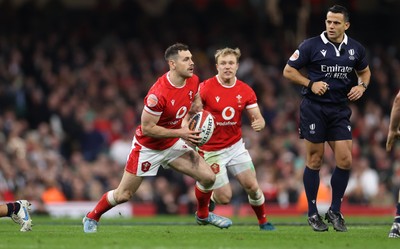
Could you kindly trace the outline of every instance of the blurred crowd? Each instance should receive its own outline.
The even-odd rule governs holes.
[[[12,1],[2,0],[0,4],[0,24],[0,42],[0,200],[27,199],[41,203],[86,200],[98,200],[105,191],[116,187],[122,175],[126,158],[130,150],[133,131],[139,122],[145,94],[156,79],[168,70],[163,54],[166,47],[176,42],[189,44],[195,63],[195,72],[202,80],[216,74],[213,57],[215,50],[222,47],[239,47],[242,52],[238,77],[248,83],[257,93],[260,107],[267,123],[266,129],[260,133],[253,132],[245,118],[243,134],[245,142],[253,158],[259,181],[267,202],[285,206],[298,204],[303,191],[302,176],[305,163],[303,141],[298,138],[298,109],[301,98],[299,89],[282,77],[282,70],[287,60],[302,40],[310,36],[319,35],[324,29],[325,11],[333,2],[320,0],[214,0],[181,0],[149,1],[145,0],[97,1],[92,7],[67,7],[63,1],[53,0],[40,4],[36,1],[26,1],[16,7]],[[385,146],[391,103],[400,86],[400,36],[383,28],[390,22],[394,22],[400,7],[393,1],[379,1],[380,11],[361,11],[360,1],[341,1],[353,13],[348,34],[360,40],[367,49],[372,73],[371,83],[362,100],[351,104],[354,141],[353,146],[353,168],[345,199],[350,204],[390,206],[397,200],[397,192],[400,186],[400,146],[390,154],[385,153]],[[161,169],[158,176],[146,178],[132,201],[138,203],[156,203],[158,213],[177,213],[180,205],[195,206],[194,180],[173,171]],[[336,164],[332,152],[327,149],[321,174],[321,185],[329,187],[329,177]],[[233,179],[234,204],[247,203],[247,196]]]

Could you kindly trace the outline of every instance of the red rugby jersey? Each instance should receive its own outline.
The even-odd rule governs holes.
[[[188,112],[194,99],[199,87],[199,79],[197,75],[194,75],[186,80],[186,84],[181,87],[174,86],[168,79],[168,73],[166,73],[157,80],[153,86],[152,86],[144,100],[144,111],[145,111],[153,115],[160,116],[160,118],[157,125],[171,129],[177,129],[181,128],[182,120]],[[155,138],[143,135],[142,132],[141,125],[136,129],[135,136],[139,143],[148,148],[156,150],[163,150],[172,146],[179,138]]]
[[[208,111],[214,116],[216,123],[216,127],[210,140],[200,148],[206,151],[216,151],[231,146],[242,138],[241,124],[241,115],[244,110],[258,107],[256,94],[252,88],[242,81],[236,79],[235,85],[227,86],[221,84],[216,76],[214,76],[200,84],[200,94],[203,104],[203,108]]]

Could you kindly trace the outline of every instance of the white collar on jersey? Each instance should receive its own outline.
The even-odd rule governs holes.
[[[186,84],[186,79],[183,85],[182,86],[178,86],[174,84],[173,83],[170,79],[170,72],[168,72],[166,76],[168,81],[170,84],[171,85],[174,87],[180,89],[178,88],[183,88]]]
[[[335,50],[335,53],[338,58],[341,54],[342,49],[342,45],[345,44],[347,45],[348,41],[348,38],[346,34],[344,32],[344,38],[342,42],[340,44],[338,48],[331,42],[325,37],[326,31],[323,31],[320,36],[324,44],[329,44],[328,43],[332,45]],[[344,53],[344,50],[343,51]]]
[[[237,81],[237,77],[235,75],[235,82],[231,85],[227,85],[222,82],[218,76],[217,74],[216,76],[215,76],[217,80],[220,84],[222,86],[226,88],[231,88],[235,86]]]
[[[320,35],[320,36],[322,40],[325,44],[330,43],[330,41],[326,38],[325,33],[326,35],[326,31],[323,31]],[[348,41],[348,35],[347,37],[346,33],[344,33],[344,38],[342,42],[341,41],[341,45],[343,43],[347,45]]]

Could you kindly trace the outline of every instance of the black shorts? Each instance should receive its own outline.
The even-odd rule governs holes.
[[[351,140],[352,136],[350,118],[352,111],[346,104],[329,104],[312,101],[306,98],[304,98],[301,103],[300,108],[300,122],[299,135],[301,139],[305,139],[314,143],[322,143],[328,141]]]

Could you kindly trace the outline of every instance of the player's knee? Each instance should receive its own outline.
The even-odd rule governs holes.
[[[206,175],[197,181],[199,181],[199,182],[204,188],[209,189],[214,185],[216,178],[215,174],[208,174]]]
[[[259,186],[256,178],[255,177],[253,178],[249,178],[245,180],[240,181],[240,183],[243,188],[248,195],[254,194],[259,190]]]
[[[340,162],[342,163],[337,163],[337,166],[342,169],[345,170],[350,170],[352,165],[351,160],[350,161]]]
[[[322,158],[313,157],[315,158],[311,158],[307,163],[307,166],[311,169],[315,170],[319,170],[321,168],[322,164]]]
[[[261,194],[260,195],[261,190],[260,192],[259,187],[258,185],[252,185],[244,187],[245,190],[248,195],[255,199],[258,198],[260,198]]]
[[[351,156],[347,156],[340,158],[337,162],[338,167],[339,167],[343,169],[347,170],[351,169],[352,161],[352,160]]]
[[[321,168],[323,160],[323,154],[317,153],[312,153],[308,155],[307,166],[312,169],[317,170],[319,170]]]

